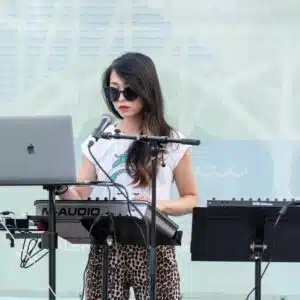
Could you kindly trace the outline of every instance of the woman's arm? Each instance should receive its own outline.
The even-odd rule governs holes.
[[[92,191],[92,186],[88,186],[84,185],[86,186],[76,186],[68,189],[62,194],[58,197],[62,200],[87,200],[89,196],[90,196]],[[82,164],[82,165],[80,169],[78,177],[78,181],[92,181],[97,180],[97,176],[95,167],[93,163],[84,156],[83,155]]]
[[[177,166],[173,172],[176,185],[179,192],[180,198],[179,200],[157,200],[157,208],[165,214],[175,216],[179,216],[187,214],[192,213],[194,207],[196,207],[198,202],[198,191],[192,163],[192,156],[191,152],[186,152],[179,162]],[[135,199],[138,200],[147,200],[151,201],[151,197],[148,195],[137,195]]]
[[[192,156],[191,152],[186,152],[179,162],[177,166],[173,171],[174,175],[175,182],[180,196],[180,200],[162,200],[158,201],[158,208],[163,212],[169,215],[178,216],[188,214],[193,212],[193,208],[197,206],[199,196],[195,177],[192,162]]]

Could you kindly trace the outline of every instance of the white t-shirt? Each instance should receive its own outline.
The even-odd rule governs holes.
[[[101,166],[115,182],[124,186],[127,190],[130,200],[134,199],[137,194],[151,196],[151,187],[147,188],[140,188],[132,184],[132,179],[126,170],[126,155],[130,145],[134,141],[123,139],[99,139],[91,148],[91,152]],[[166,147],[167,151],[164,155],[164,159],[165,167],[160,167],[157,171],[156,191],[158,200],[171,200],[171,193],[173,181],[173,172],[186,151],[190,151],[191,147],[192,146],[179,144],[167,144]],[[99,182],[108,179],[94,161],[88,150],[88,144],[91,139],[91,135],[82,143],[82,152],[95,166]],[[97,193],[92,196],[97,197],[101,200],[108,196],[108,190],[102,187],[101,189],[97,189]],[[114,187],[110,189],[111,193],[110,194],[111,198],[115,197],[118,200],[123,200],[124,196]],[[182,134],[178,132],[173,132],[172,137],[177,138],[183,138]],[[104,131],[114,133],[115,128],[112,124]]]

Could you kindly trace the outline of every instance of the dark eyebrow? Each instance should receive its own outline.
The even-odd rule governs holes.
[[[119,83],[112,81],[111,80],[110,85],[116,86],[117,88],[121,88],[120,87]],[[130,86],[125,84],[124,88],[130,87]]]
[[[112,82],[114,81],[110,82],[110,85],[114,85],[119,87],[119,84],[116,82]]]

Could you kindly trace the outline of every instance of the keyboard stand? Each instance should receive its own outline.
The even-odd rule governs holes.
[[[114,235],[114,229],[112,221],[113,216],[107,216],[107,220],[108,224],[107,228],[108,232],[107,231],[107,236],[102,243],[103,260],[102,275],[102,295],[101,299],[106,300],[110,299],[109,298],[108,291],[108,283],[109,261],[109,248],[114,245],[116,244],[116,242],[113,237]],[[91,238],[93,242],[97,244],[97,241],[94,240],[93,235],[93,230],[97,230],[99,229],[97,225],[98,223],[101,219],[97,220],[97,218],[93,223],[91,227],[90,226],[89,231],[92,237]]]
[[[95,218],[83,218],[81,222],[84,228],[91,233],[91,243],[102,246],[103,260],[103,267],[102,272],[103,278],[102,291],[102,295],[101,299],[108,300],[108,287],[109,259],[110,247],[113,247],[117,244],[123,244],[140,245],[145,247],[145,251],[150,245],[146,245],[140,230],[141,229],[145,237],[146,235],[146,228],[145,223],[137,218],[128,216],[103,216],[95,221]],[[164,236],[157,230],[157,244],[170,245],[181,245],[182,232],[178,231],[173,238],[169,238]]]
[[[143,220],[133,216],[125,216],[111,215],[110,217],[108,212],[100,217],[94,216],[83,216],[78,220],[78,216],[62,218],[58,217],[56,219],[56,227],[58,236],[74,244],[93,244],[101,247],[103,256],[103,267],[102,272],[103,276],[102,293],[102,300],[108,300],[108,283],[109,261],[110,248],[117,244],[122,245],[139,245],[144,247],[146,252],[148,252],[149,243],[146,247],[146,242],[142,235],[147,236],[147,226]],[[169,231],[164,231],[162,226],[161,231],[157,225],[156,227],[156,245],[167,245],[180,246],[182,238],[182,231],[176,230],[172,237],[166,233]],[[31,220],[37,224],[42,224],[46,231],[48,227],[48,216],[35,215],[37,216],[28,216],[28,219]],[[148,231],[150,231],[150,224],[148,224]]]
[[[151,204],[146,201],[134,201],[136,208],[132,208],[132,217],[126,201],[115,200],[111,201],[99,201],[59,200],[55,202],[56,215],[56,231],[58,236],[73,244],[94,244],[102,247],[103,261],[103,273],[102,300],[108,300],[108,284],[109,258],[110,248],[117,244],[120,245],[139,245],[145,248],[147,252],[148,259],[150,259],[150,248],[153,247],[153,240],[150,245],[151,224],[152,220],[149,216],[152,212]],[[169,218],[157,209],[154,246],[159,245],[171,245],[176,246],[181,245],[182,231],[178,231],[178,226]],[[49,226],[49,213],[48,202],[41,200],[36,200],[34,204],[36,207],[36,215],[32,216],[27,216],[29,220],[41,225],[46,231]],[[141,215],[137,214],[136,209],[140,209]],[[152,290],[148,289],[152,297]],[[146,219],[149,225],[145,224]],[[147,261],[150,265],[151,260]]]

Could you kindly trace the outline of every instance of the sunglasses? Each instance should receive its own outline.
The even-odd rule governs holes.
[[[124,90],[120,90],[116,88],[112,87],[107,87],[104,89],[105,95],[106,97],[109,101],[114,102],[118,100],[121,94],[123,94],[123,97],[128,101],[133,101],[138,97],[137,93],[133,91],[130,87],[126,87]]]

